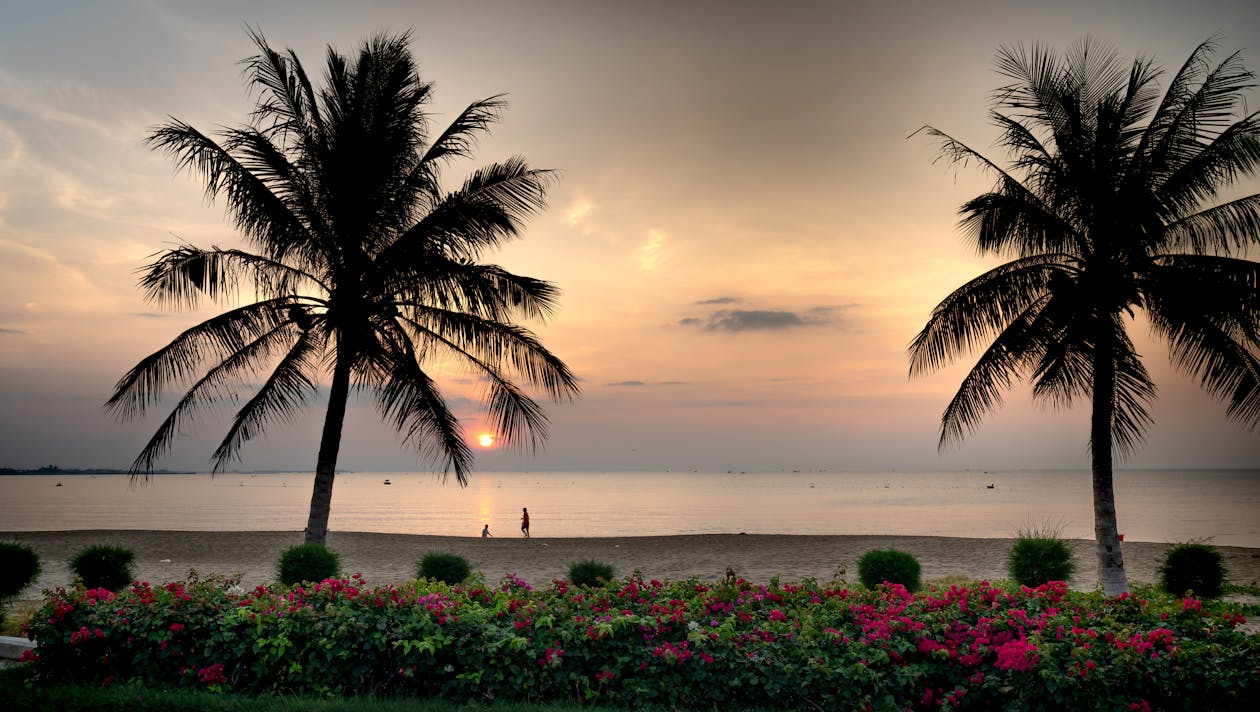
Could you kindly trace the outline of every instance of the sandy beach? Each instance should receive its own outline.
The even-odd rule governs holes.
[[[340,555],[344,574],[360,573],[372,584],[396,583],[414,576],[416,561],[430,551],[452,552],[463,556],[491,583],[512,572],[538,587],[565,576],[570,562],[593,559],[613,565],[619,577],[638,570],[645,578],[680,579],[694,576],[704,579],[721,579],[729,568],[751,581],[762,583],[778,575],[784,582],[810,578],[833,580],[842,566],[848,579],[857,581],[856,560],[869,549],[896,548],[914,554],[922,564],[924,580],[947,576],[991,579],[1004,577],[1004,560],[1012,540],[905,536],[812,536],[721,534],[685,536],[602,538],[445,537],[332,531],[327,544]],[[0,540],[27,542],[41,555],[42,574],[23,597],[36,597],[41,589],[69,584],[71,576],[66,561],[81,548],[98,543],[127,547],[136,553],[136,577],[153,583],[186,579],[191,569],[203,576],[211,574],[238,575],[246,587],[274,581],[275,562],[283,550],[302,541],[301,532],[245,532],[84,530],[44,532],[0,532]],[[1124,542],[1125,563],[1131,580],[1154,582],[1158,563],[1167,543]],[[1220,547],[1232,581],[1243,584],[1260,580],[1260,549]],[[1070,582],[1074,589],[1092,589],[1095,581],[1093,542],[1073,539],[1080,574]]]

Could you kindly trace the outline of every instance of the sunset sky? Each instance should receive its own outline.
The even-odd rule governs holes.
[[[481,162],[522,154],[535,166],[562,171],[545,213],[532,221],[525,236],[492,259],[513,271],[554,281],[564,291],[559,311],[547,324],[530,324],[582,379],[583,397],[569,405],[551,405],[552,438],[536,456],[483,450],[478,469],[693,470],[1087,468],[1088,410],[1042,411],[1022,385],[962,448],[937,452],[938,418],[971,361],[930,377],[909,380],[906,347],[939,300],[993,263],[975,255],[956,230],[958,206],[992,185],[975,167],[949,170],[916,129],[929,123],[1000,159],[986,115],[998,77],[992,62],[999,45],[1040,41],[1063,49],[1089,33],[1127,58],[1153,54],[1171,75],[1199,41],[1219,32],[1221,54],[1242,50],[1248,67],[1260,71],[1260,11],[1255,0],[1183,2],[601,2],[524,0],[497,2],[31,2],[0,0],[0,467],[127,467],[160,419],[118,424],[101,409],[116,380],[136,362],[209,313],[160,312],[140,298],[135,272],[152,253],[180,241],[225,247],[240,244],[220,205],[205,203],[201,183],[143,144],[148,129],[172,115],[206,131],[243,123],[253,105],[237,63],[255,51],[244,28],[257,25],[274,47],[295,49],[311,74],[321,74],[326,44],[350,52],[373,32],[410,30],[424,78],[436,83],[435,125],[475,100],[506,92],[512,107],[478,148]],[[1226,420],[1223,406],[1169,366],[1166,350],[1138,319],[1132,331],[1160,388],[1154,426],[1129,467],[1255,467],[1260,461],[1260,436]],[[364,400],[350,410],[339,468],[394,471],[424,467]],[[239,469],[312,469],[322,409],[245,446]],[[227,419],[210,415],[180,440],[163,467],[204,470]],[[456,374],[442,385],[466,423],[471,443],[484,430],[471,383]],[[479,163],[452,164],[446,178],[456,182]],[[1254,177],[1236,190],[1260,193]]]

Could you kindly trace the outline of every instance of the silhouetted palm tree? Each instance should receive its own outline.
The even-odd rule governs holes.
[[[1099,576],[1108,595],[1128,590],[1117,533],[1112,478],[1113,458],[1135,450],[1151,420],[1147,409],[1157,391],[1126,330],[1138,309],[1144,311],[1154,331],[1168,341],[1172,362],[1226,404],[1228,416],[1250,430],[1260,425],[1260,264],[1239,257],[1260,240],[1260,194],[1218,203],[1219,191],[1255,171],[1260,157],[1260,126],[1254,113],[1237,120],[1235,111],[1254,79],[1236,54],[1214,65],[1212,41],[1200,45],[1176,74],[1161,99],[1152,62],[1142,58],[1128,66],[1087,38],[1062,56],[1042,46],[999,50],[998,69],[1014,82],[998,91],[992,116],[1013,159],[1008,170],[931,126],[924,129],[941,141],[942,155],[952,162],[974,161],[997,175],[996,188],[962,205],[962,228],[981,251],[1011,259],[966,284],[941,301],[909,348],[912,375],[939,369],[970,350],[984,350],[943,414],[941,446],[954,444],[976,428],[982,416],[1001,404],[1002,391],[1023,378],[1032,379],[1034,399],[1062,407],[1087,397],[1092,403],[1090,444]]]
[[[203,178],[209,198],[224,197],[232,218],[255,252],[184,245],[162,252],[146,267],[140,283],[148,299],[163,306],[190,307],[205,297],[230,306],[227,311],[193,327],[136,366],[120,380],[106,407],[124,419],[140,415],[175,385],[185,392],[132,465],[133,475],[148,472],[197,410],[236,398],[251,376],[271,372],[239,409],[212,459],[217,472],[238,455],[240,446],[276,421],[288,421],[316,396],[320,375],[332,374],[305,540],[325,541],[333,481],[348,396],[352,387],[370,390],[380,411],[420,453],[465,484],[473,459],[458,422],[423,363],[455,363],[468,367],[481,384],[501,443],[537,446],[546,435],[547,420],[538,403],[512,379],[521,380],[559,401],[579,392],[572,372],[513,318],[540,318],[551,312],[557,292],[553,285],[476,262],[485,253],[518,234],[524,219],[541,208],[552,176],[516,158],[477,169],[457,190],[445,191],[440,184],[440,169],[449,159],[470,156],[474,138],[495,120],[504,104],[498,96],[471,104],[440,134],[430,137],[426,107],[432,86],[419,78],[405,35],[374,37],[352,59],[329,49],[324,87],[317,93],[294,52],[274,52],[259,32],[250,34],[261,52],[247,61],[249,81],[260,93],[249,126],[222,131],[217,141],[176,119],[153,130],[148,142]],[[252,287],[252,300],[238,301],[241,285]]]

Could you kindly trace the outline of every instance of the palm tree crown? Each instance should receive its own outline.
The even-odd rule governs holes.
[[[936,308],[909,348],[911,375],[933,371],[976,349],[982,353],[942,416],[941,446],[955,444],[976,428],[981,418],[1001,404],[1003,391],[1024,378],[1031,379],[1034,398],[1061,407],[1086,398],[1092,405],[1091,450],[1101,579],[1110,594],[1127,589],[1117,538],[1111,482],[1113,448],[1122,456],[1137,447],[1151,422],[1148,408],[1157,391],[1126,330],[1139,309],[1169,345],[1173,363],[1224,402],[1228,416],[1250,430],[1260,427],[1260,264],[1244,258],[1249,247],[1260,243],[1260,194],[1219,202],[1221,191],[1254,172],[1260,159],[1260,124],[1255,113],[1235,117],[1245,91],[1256,86],[1237,53],[1214,63],[1212,40],[1198,46],[1161,95],[1156,84],[1161,74],[1147,58],[1126,65],[1088,38],[1062,56],[1042,46],[1000,49],[997,69],[1013,82],[998,91],[992,116],[1011,161],[1006,169],[938,129],[925,127],[949,162],[975,161],[998,177],[994,189],[962,205],[962,228],[980,251],[1009,259],[950,294]]]
[[[471,104],[440,135],[430,135],[426,108],[433,86],[421,80],[408,48],[409,35],[373,37],[351,59],[328,49],[325,85],[317,93],[295,53],[273,51],[260,33],[250,32],[260,53],[246,61],[248,80],[260,93],[249,125],[223,131],[216,141],[177,119],[154,129],[148,141],[204,180],[208,197],[225,199],[231,217],[253,251],[182,246],[162,252],[143,271],[141,285],[148,299],[164,306],[191,307],[207,296],[231,308],[187,330],[121,378],[106,407],[124,418],[139,416],[175,385],[185,392],[133,463],[132,474],[148,472],[171,445],[172,437],[202,408],[237,399],[237,386],[256,374],[270,373],[239,409],[213,457],[216,472],[238,455],[241,446],[275,421],[286,421],[312,400],[322,375],[332,373],[329,400],[318,459],[308,541],[324,541],[328,503],[349,388],[371,390],[380,413],[421,453],[465,484],[473,459],[458,422],[423,363],[437,359],[462,363],[484,384],[487,407],[502,443],[536,447],[547,435],[547,420],[539,405],[515,379],[559,401],[578,394],[575,376],[530,331],[513,323],[516,318],[543,318],[552,311],[558,293],[553,285],[477,261],[488,251],[519,235],[524,220],[541,208],[553,173],[529,168],[520,157],[483,166],[452,191],[442,189],[440,168],[451,159],[471,156],[474,139],[494,122],[505,105],[499,96]],[[240,288],[249,285],[256,300],[237,307]]]

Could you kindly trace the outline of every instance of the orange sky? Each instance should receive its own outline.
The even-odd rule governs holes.
[[[100,409],[117,377],[203,314],[159,313],[140,299],[133,272],[152,253],[181,239],[204,246],[237,244],[220,205],[206,206],[198,183],[142,144],[147,129],[171,114],[205,130],[242,123],[252,105],[236,63],[253,52],[243,26],[259,25],[274,46],[295,48],[311,70],[321,66],[324,45],[350,50],[373,31],[412,29],[423,74],[437,85],[438,122],[472,100],[507,91],[512,107],[479,150],[484,161],[522,153],[535,166],[562,170],[549,210],[495,260],[515,271],[555,281],[565,292],[556,319],[533,328],[582,378],[584,396],[572,405],[551,407],[553,439],[537,457],[483,450],[482,469],[983,469],[1087,466],[1087,411],[1041,412],[1021,387],[962,449],[938,454],[936,424],[965,367],[910,382],[904,348],[941,298],[985,267],[955,231],[957,206],[990,186],[980,173],[934,166],[934,145],[908,135],[927,122],[988,151],[994,133],[985,120],[998,45],[1042,40],[1062,48],[1089,32],[1127,57],[1147,52],[1174,70],[1198,42],[1219,31],[1224,51],[1244,50],[1247,66],[1260,70],[1260,14],[1251,2],[895,2],[851,5],[837,2],[372,2],[350,9],[343,3],[64,2],[38,4],[0,1],[0,466],[126,467],[158,420],[118,425]],[[1147,342],[1142,324],[1134,326],[1161,390],[1148,443],[1130,467],[1257,466],[1260,437],[1242,432],[1191,380],[1171,372],[1163,345]],[[352,409],[340,466],[352,470],[410,469],[418,464],[366,404]],[[309,469],[314,464],[319,412],[244,448],[241,469]],[[225,421],[208,416],[176,446],[167,467],[204,469]],[[443,385],[476,437],[482,430],[467,382],[457,373]],[[458,179],[476,162],[452,165],[448,177]]]

